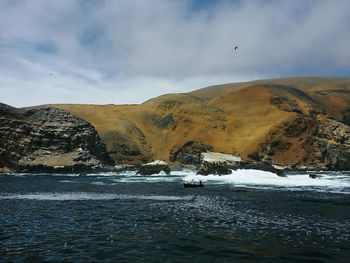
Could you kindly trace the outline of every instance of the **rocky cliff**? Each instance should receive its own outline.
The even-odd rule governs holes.
[[[173,163],[191,164],[199,165],[201,152],[212,151],[236,155],[245,160],[298,168],[335,169],[350,169],[349,154],[350,79],[342,78],[288,78],[219,85],[206,88],[189,93],[164,95],[136,105],[54,105],[71,112],[94,125],[106,145],[109,152],[116,161],[122,163],[142,163],[152,160],[160,159]]]
[[[31,172],[73,172],[90,171],[103,168],[114,163],[107,152],[104,144],[100,139],[98,134],[92,125],[64,110],[52,107],[46,107],[38,109],[17,109],[4,104],[0,104],[0,168],[5,168],[16,171]]]

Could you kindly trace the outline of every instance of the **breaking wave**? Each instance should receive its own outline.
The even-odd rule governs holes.
[[[280,177],[271,172],[256,170],[241,170],[232,171],[232,174],[219,176],[220,175],[212,175],[204,176],[192,174],[184,177],[183,180],[188,181],[192,180],[205,182],[207,184],[229,184],[240,187],[264,188],[268,189],[275,188],[286,188],[290,190],[307,190],[330,191],[350,194],[350,176],[342,174],[338,175],[330,174],[325,174],[319,173],[317,178],[313,179],[309,177],[309,174],[292,174],[285,177]]]

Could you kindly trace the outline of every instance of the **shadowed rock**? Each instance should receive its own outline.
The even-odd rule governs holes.
[[[207,175],[211,174],[224,175],[230,174],[232,173],[232,169],[236,169],[240,167],[241,163],[241,158],[233,155],[213,152],[209,152],[205,153],[201,153],[201,165],[198,170],[196,174]]]
[[[0,153],[1,159],[0,166],[6,166],[16,171],[25,172],[70,172],[89,171],[101,169],[105,166],[114,164],[114,162],[107,153],[105,147],[93,126],[87,122],[61,109],[50,107],[39,109],[25,110],[13,108],[7,105],[0,104]]]
[[[212,147],[211,146],[206,144],[193,141],[188,141],[171,155],[170,157],[170,161],[177,161],[183,164],[195,165],[199,166],[201,162],[201,155],[203,152],[212,151]]]

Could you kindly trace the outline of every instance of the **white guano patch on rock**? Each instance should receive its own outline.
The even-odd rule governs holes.
[[[168,163],[164,161],[160,160],[155,160],[155,161],[148,163],[147,163],[142,166],[168,166]]]
[[[278,170],[284,170],[288,168],[288,166],[284,166],[272,164],[272,167]]]
[[[220,153],[216,152],[206,152],[201,154],[203,163],[204,162],[213,163],[237,163],[242,161],[241,157],[236,156],[229,154]]]

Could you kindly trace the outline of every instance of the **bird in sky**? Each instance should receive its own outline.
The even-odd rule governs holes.
[[[237,50],[238,48],[238,46],[236,46],[235,45],[234,50]]]

